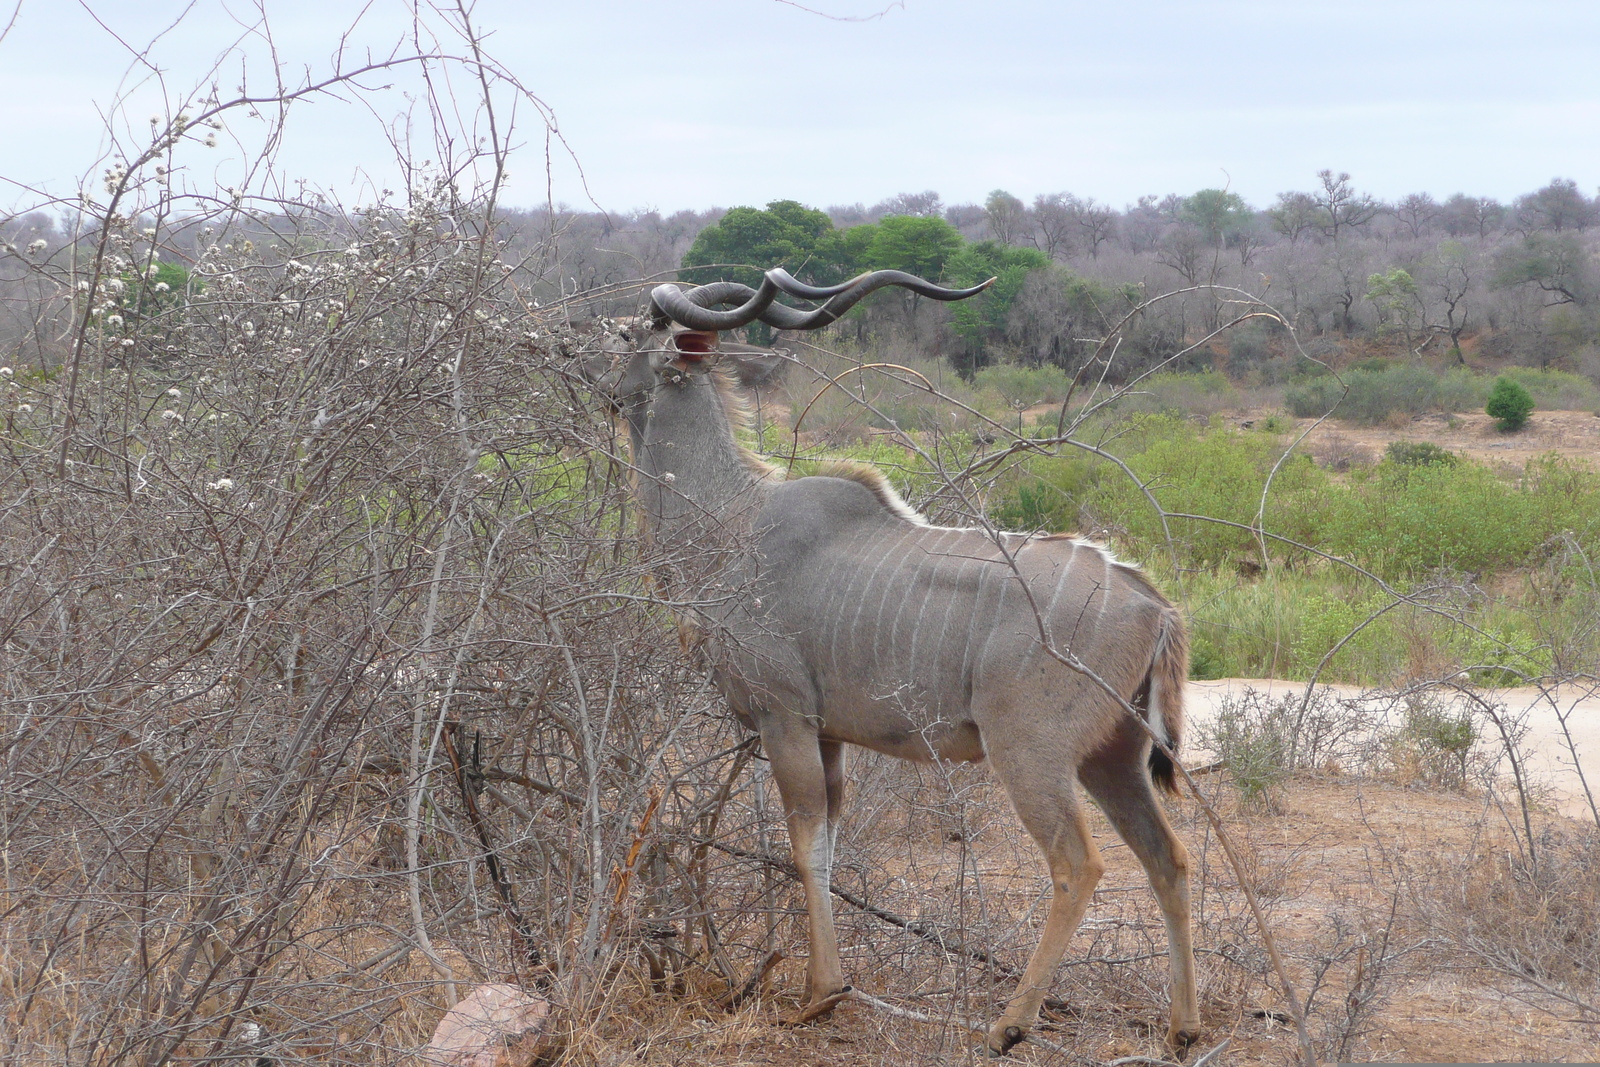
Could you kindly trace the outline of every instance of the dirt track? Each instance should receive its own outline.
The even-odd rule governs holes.
[[[1479,690],[1482,699],[1504,704],[1513,717],[1525,712],[1530,733],[1524,744],[1528,751],[1527,765],[1536,786],[1550,789],[1550,803],[1561,815],[1586,820],[1595,817],[1582,784],[1586,777],[1590,793],[1600,791],[1600,690],[1566,687],[1547,694],[1533,687]],[[1223,700],[1251,689],[1273,696],[1304,693],[1304,684],[1270,679],[1228,679],[1190,682],[1188,711],[1197,725],[1210,721]],[[1341,698],[1360,698],[1376,709],[1388,703],[1355,686],[1326,686]],[[1481,746],[1498,744],[1496,737],[1479,738]],[[1560,721],[1564,716],[1571,739],[1570,749]],[[1576,748],[1580,762],[1575,765],[1571,749]]]

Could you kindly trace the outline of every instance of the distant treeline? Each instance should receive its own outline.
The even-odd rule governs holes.
[[[1321,171],[1310,190],[1282,192],[1270,206],[1256,207],[1224,189],[1141,199],[1121,209],[1066,192],[1037,196],[1031,204],[999,189],[982,204],[945,205],[936,191],[901,195],[878,204],[809,208],[791,200],[696,214],[531,212],[521,220],[531,232],[556,233],[567,291],[606,286],[628,276],[655,275],[699,282],[725,277],[754,283],[755,272],[717,264],[783,265],[803,279],[825,284],[869,268],[895,267],[958,285],[999,274],[1002,282],[981,301],[949,308],[884,297],[841,328],[867,335],[890,329],[905,332],[969,368],[997,361],[1073,366],[1100,336],[1145,298],[1174,289],[1195,290],[1144,312],[1129,331],[1118,361],[1126,373],[1166,356],[1230,320],[1231,286],[1276,306],[1313,358],[1423,355],[1493,365],[1508,363],[1579,371],[1600,380],[1600,321],[1594,260],[1600,248],[1600,198],[1590,198],[1570,179],[1558,179],[1509,203],[1460,193],[1441,201],[1421,192],[1387,203],[1359,190],[1348,173]],[[1272,379],[1293,372],[1297,351],[1282,328],[1258,318],[1185,358],[1185,370],[1213,365],[1238,377]]]
[[[945,205],[937,192],[903,194],[872,206],[838,205],[819,210],[788,199],[727,210],[614,213],[558,209],[503,212],[512,266],[533,298],[544,302],[587,293],[584,309],[616,315],[637,305],[639,279],[757,282],[757,269],[781,264],[804,280],[826,285],[866,269],[897,268],[954,285],[1001,279],[984,298],[949,308],[902,296],[878,296],[838,326],[864,344],[899,337],[968,371],[995,361],[1075,367],[1114,326],[1149,297],[1176,289],[1188,292],[1142,311],[1123,329],[1113,378],[1153,365],[1230,321],[1241,290],[1275,306],[1296,336],[1268,318],[1255,318],[1185,356],[1178,370],[1213,367],[1241,379],[1269,383],[1295,372],[1302,351],[1316,359],[1430,356],[1458,363],[1554,367],[1600,378],[1600,315],[1595,260],[1600,248],[1600,201],[1562,178],[1508,203],[1459,193],[1442,201],[1422,192],[1388,203],[1360,191],[1348,174],[1322,170],[1309,190],[1284,192],[1268,207],[1256,207],[1223,188],[1141,199],[1120,209],[1066,192],[1036,196],[1030,204],[1001,189],[979,204]],[[18,291],[27,247],[37,260],[70,243],[63,220],[39,214],[8,220],[2,233],[12,251],[0,269],[10,320],[1,328],[9,348],[35,343],[38,325]],[[261,217],[235,220],[230,233],[270,242],[279,227]],[[217,236],[179,228],[163,244],[165,258]]]

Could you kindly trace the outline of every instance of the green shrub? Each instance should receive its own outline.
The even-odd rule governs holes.
[[[1196,373],[1173,373],[1155,374],[1139,382],[1132,390],[1117,401],[1116,410],[1125,413],[1141,412],[1210,415],[1240,407],[1244,396],[1223,374],[1209,370]]]
[[[1431,442],[1414,442],[1397,440],[1389,443],[1385,451],[1385,457],[1397,465],[1417,467],[1435,465],[1456,466],[1460,461],[1457,455]]]
[[[1600,402],[1600,388],[1582,375],[1553,370],[1522,367],[1507,367],[1502,373],[1502,377],[1511,379],[1525,388],[1533,399],[1536,408],[1547,410],[1593,410]]]
[[[1310,679],[1334,647],[1340,648],[1323,669],[1317,680],[1347,680],[1365,673],[1388,674],[1400,665],[1389,659],[1398,649],[1394,638],[1392,612],[1378,613],[1392,602],[1386,595],[1376,593],[1357,599],[1334,589],[1301,597],[1297,605],[1301,618],[1292,649],[1293,677]],[[1348,669],[1350,664],[1360,664],[1354,672]]]
[[[1479,684],[1490,686],[1517,686],[1549,674],[1553,666],[1551,651],[1512,620],[1502,618],[1492,621],[1483,619],[1476,628],[1459,628],[1452,636],[1451,646],[1462,666],[1470,668],[1473,680]]]
[[[1344,388],[1337,379],[1329,375],[1304,379],[1286,392],[1286,402],[1297,417],[1320,417],[1336,406],[1336,416],[1368,424],[1379,424],[1396,412],[1413,416],[1433,411],[1451,412],[1469,410],[1482,402],[1483,384],[1469,372],[1457,368],[1440,375],[1420,364],[1396,364],[1370,359],[1345,375],[1349,393],[1341,398]]]
[[[978,370],[971,381],[978,390],[992,390],[1004,398],[1010,406],[1024,408],[1043,403],[1059,403],[1066,398],[1071,379],[1062,368],[1053,365],[1026,367],[1014,364],[996,364]]]
[[[1297,700],[1291,697],[1274,701],[1251,690],[1241,697],[1223,698],[1212,722],[1198,730],[1197,741],[1225,763],[1244,800],[1272,807],[1271,790],[1287,779],[1293,771],[1293,713]]]
[[[1003,485],[1000,499],[991,509],[991,520],[1001,529],[1063,531],[1078,526],[1079,499],[1097,483],[1100,472],[1098,464],[1083,456],[1062,456],[1036,459],[1026,466],[1015,469],[1010,476],[1008,486]]]
[[[1534,401],[1526,389],[1514,379],[1503,376],[1496,380],[1485,408],[1487,414],[1496,419],[1497,428],[1504,432],[1511,432],[1522,428],[1534,408]]]

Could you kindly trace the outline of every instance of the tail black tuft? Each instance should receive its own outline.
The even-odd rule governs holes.
[[[1148,762],[1152,780],[1158,788],[1175,796],[1179,792],[1176,780],[1176,775],[1173,762],[1161,748],[1153,745],[1150,754]]]

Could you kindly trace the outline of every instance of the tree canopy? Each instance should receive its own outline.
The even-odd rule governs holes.
[[[771,201],[766,208],[736,207],[727,212],[719,222],[702,230],[682,260],[684,280],[698,285],[726,279],[754,286],[760,283],[763,270],[780,265],[802,279],[825,284],[833,279],[826,276],[825,261],[818,259],[818,248],[835,229],[827,214],[792,200]]]

